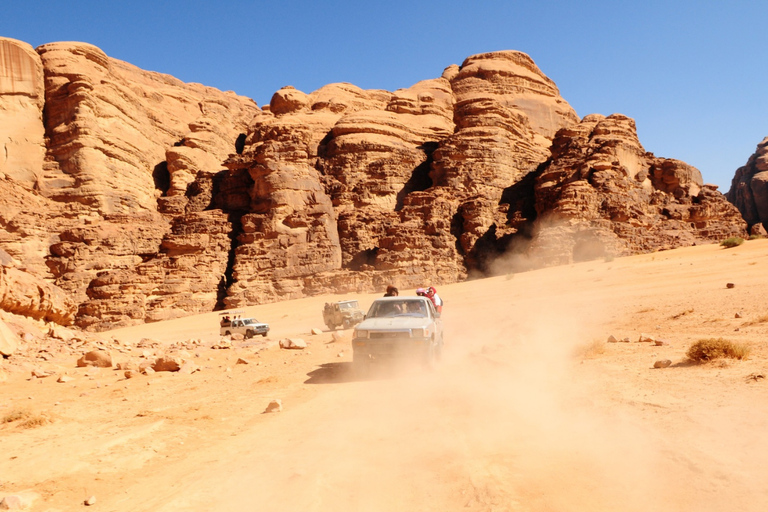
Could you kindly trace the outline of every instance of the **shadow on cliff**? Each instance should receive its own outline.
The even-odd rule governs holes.
[[[438,142],[426,142],[417,148],[421,150],[426,154],[426,160],[415,168],[412,172],[411,176],[397,195],[396,202],[395,211],[399,211],[403,208],[405,197],[412,192],[419,191],[425,191],[433,185],[433,181],[429,175],[433,159],[433,152],[438,148]]]

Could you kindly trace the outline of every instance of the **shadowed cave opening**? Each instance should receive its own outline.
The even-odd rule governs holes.
[[[162,161],[154,167],[152,174],[155,189],[162,191],[162,196],[165,197],[170,187],[170,175],[166,161]]]
[[[231,225],[232,229],[229,234],[230,242],[230,248],[228,252],[226,269],[221,277],[217,287],[217,301],[213,311],[227,309],[224,300],[227,296],[228,290],[234,282],[234,267],[236,254],[236,250],[238,246],[238,237],[243,233],[243,229],[241,220],[244,212],[235,211],[228,214],[228,221]]]
[[[396,202],[395,211],[400,211],[404,205],[404,199],[411,192],[428,190],[434,183],[429,175],[433,160],[433,153],[438,147],[438,142],[426,142],[417,148],[425,152],[426,160],[416,167],[413,171],[409,179],[404,185],[397,195]]]
[[[245,146],[246,137],[246,133],[243,133],[239,134],[235,142],[235,148],[236,152],[238,155],[242,154]]]
[[[348,264],[347,267],[351,270],[357,271],[364,270],[364,266],[372,266],[374,265],[379,248],[374,246],[373,248],[364,250],[357,253]]]
[[[247,170],[224,170],[213,175],[210,205],[208,209],[219,209],[228,214],[227,220],[231,226],[231,230],[228,236],[230,240],[230,247],[228,252],[226,268],[220,279],[217,290],[217,302],[214,310],[221,310],[226,308],[224,300],[227,296],[228,290],[234,282],[234,267],[237,249],[240,245],[239,238],[243,232],[242,217],[251,211],[249,191],[253,188],[254,182]]]
[[[524,269],[526,255],[533,239],[534,226],[537,216],[535,205],[535,182],[546,164],[542,164],[535,170],[529,173],[516,183],[504,189],[498,204],[501,212],[506,211],[506,224],[500,227],[495,223],[479,238],[464,259],[469,275],[475,277],[486,277]],[[452,221],[452,233],[457,239],[457,248],[460,244],[459,240],[463,229],[463,218],[457,213],[460,218]],[[458,228],[454,228],[453,223],[461,223]],[[498,233],[505,230],[504,234]]]

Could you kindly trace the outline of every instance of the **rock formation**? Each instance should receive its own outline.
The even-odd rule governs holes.
[[[680,161],[655,157],[644,150],[637,138],[634,121],[625,116],[615,114],[610,116],[591,115],[584,118],[578,125],[560,130],[553,141],[550,158],[537,173],[534,186],[536,213],[533,238],[528,252],[546,264],[561,263],[610,255],[625,255],[718,241],[733,236],[744,236],[746,225],[736,209],[711,185],[705,185],[698,170]]]
[[[730,190],[726,195],[729,201],[737,207],[750,227],[759,229],[760,224],[764,229],[768,229],[768,136],[758,144],[755,152],[748,160],[746,165],[737,169]]]
[[[38,179],[42,169],[45,152],[45,133],[42,116],[45,92],[43,79],[44,75],[41,59],[31,46],[25,43],[11,39],[0,38],[0,115],[4,119],[12,119],[13,123],[7,122],[0,123],[0,174],[31,187]]]
[[[261,110],[250,99],[136,68],[84,43],[50,43],[35,49],[17,40],[0,39],[0,243],[8,269],[2,278],[20,289],[10,292],[7,284],[0,308],[52,322],[102,329],[176,317],[192,313],[333,292],[382,290],[388,283],[404,288],[452,282],[497,271],[509,252],[525,255],[529,264],[547,264],[608,254],[628,254],[719,239],[745,230],[738,214],[693,168],[681,162],[657,158],[642,149],[630,118],[589,116],[580,121],[551,80],[523,52],[505,51],[474,55],[436,77],[396,91],[364,90],[347,83],[330,84],[308,94],[286,86]]]

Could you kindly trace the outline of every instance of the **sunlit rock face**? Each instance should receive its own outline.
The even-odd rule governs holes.
[[[678,160],[658,158],[644,150],[637,137],[634,121],[626,116],[616,114],[606,117],[595,115],[587,116],[579,124],[559,131],[552,144],[551,157],[537,174],[534,188],[537,219],[529,254],[544,263],[560,263],[605,256],[624,255],[720,241],[731,236],[743,236],[746,232],[746,224],[738,212],[714,186],[704,184],[699,170]]]
[[[503,51],[474,55],[437,76],[396,91],[365,90],[348,83],[333,83],[309,93],[285,86],[261,110],[251,99],[136,68],[86,43],[60,42],[33,48],[21,42],[0,37],[0,249],[12,270],[5,279],[21,289],[0,305],[40,319],[96,330],[220,309],[327,293],[374,292],[392,284],[404,290],[505,271],[511,253],[533,266],[607,254],[625,254],[694,243],[743,232],[743,222],[717,191],[703,184],[698,171],[682,162],[656,158],[642,150],[632,120],[622,116],[588,116],[581,121],[550,79],[523,52]]]
[[[40,178],[45,154],[45,132],[43,123],[44,89],[44,73],[41,59],[31,46],[23,42],[6,38],[0,38],[0,118],[9,121],[0,123],[0,174],[28,189],[32,189]]]
[[[749,157],[746,165],[737,169],[727,196],[729,201],[737,207],[749,225],[755,232],[759,232],[759,225],[768,230],[768,136],[757,145],[755,153]]]

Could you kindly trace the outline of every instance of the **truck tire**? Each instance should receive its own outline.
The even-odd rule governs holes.
[[[255,334],[253,330],[252,329],[248,329],[245,333],[244,338],[247,339],[252,338]]]
[[[345,330],[350,328],[351,326],[351,321],[348,319],[344,319],[342,325]]]
[[[225,331],[224,335],[226,336],[230,336],[231,334],[232,333],[228,330],[226,331]]]
[[[263,335],[261,336],[266,337],[268,333],[266,332],[265,332],[261,334]]]

